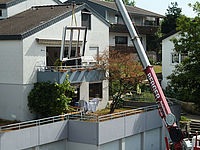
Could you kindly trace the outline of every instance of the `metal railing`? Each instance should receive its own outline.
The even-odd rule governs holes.
[[[93,64],[89,65],[81,65],[67,66],[38,66],[36,67],[37,71],[42,72],[57,72],[61,71],[60,72],[73,70],[74,69],[78,69],[76,70],[81,69],[94,69],[97,67]]]
[[[149,106],[135,109],[128,110],[110,114],[104,115],[99,115],[96,113],[83,114],[82,112],[76,112],[73,114],[68,114],[56,116],[40,119],[23,122],[12,124],[1,126],[0,127],[0,132],[5,132],[22,129],[32,127],[36,127],[42,125],[56,122],[60,121],[69,120],[88,121],[89,122],[100,122],[114,119],[128,116],[150,111],[155,110],[158,108],[157,105],[151,105],[153,106]]]

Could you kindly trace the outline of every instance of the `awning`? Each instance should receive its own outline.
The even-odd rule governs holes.
[[[56,46],[57,45],[61,45],[61,40],[49,39],[42,39],[36,38],[36,40],[38,44],[47,45],[52,45]],[[76,46],[77,45],[77,41],[72,41],[72,46]],[[65,43],[66,46],[69,46],[69,40],[66,40]],[[84,41],[79,41],[79,47],[81,47],[83,42]]]

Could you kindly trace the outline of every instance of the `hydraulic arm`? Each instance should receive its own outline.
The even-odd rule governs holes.
[[[154,70],[149,61],[141,42],[133,25],[126,9],[122,1],[123,0],[115,0],[116,6],[117,4],[118,9],[121,14],[125,24],[126,24],[128,30],[132,41],[135,46],[139,57],[143,66],[144,70],[145,73],[149,82],[153,93],[157,101],[158,106],[159,114],[161,117],[168,130],[170,137],[174,144],[175,148],[175,150],[182,150],[182,148],[181,144],[183,136],[181,131],[180,128],[177,127],[176,120],[175,116],[172,113],[165,97]]]

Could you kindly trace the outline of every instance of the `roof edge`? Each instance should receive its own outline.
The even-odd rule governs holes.
[[[170,32],[158,39],[158,41],[161,41],[179,32],[180,31],[174,30],[173,30]]]
[[[22,40],[22,38],[23,40],[22,35],[0,35],[0,40]]]
[[[19,35],[0,35],[0,40],[22,40],[42,30],[62,20],[70,16],[73,13],[70,11],[68,12],[66,12],[46,22],[27,31],[26,32]],[[88,5],[84,4],[80,6],[76,8],[75,7],[75,12],[77,12],[81,10],[86,8],[87,9],[91,10],[95,16],[107,25],[110,26],[110,23],[108,22],[103,18],[96,12],[90,7]]]
[[[94,15],[108,26],[110,27],[111,26],[109,22],[100,15],[100,14],[87,4],[85,3],[82,5],[86,6],[84,7],[92,11]]]
[[[63,5],[63,3],[59,0],[52,0],[55,2],[59,5]]]
[[[15,0],[8,2],[4,4],[0,4],[0,8],[4,9],[15,5],[22,2],[27,1],[25,0]],[[63,3],[59,0],[52,0],[55,2],[59,5],[63,5]]]

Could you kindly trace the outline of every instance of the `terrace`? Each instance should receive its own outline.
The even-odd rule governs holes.
[[[128,138],[136,138],[137,140],[133,140],[131,145],[133,144],[137,147],[141,145],[148,147],[149,143],[154,149],[158,149],[162,148],[162,140],[164,132],[162,129],[163,124],[161,119],[158,114],[157,105],[151,105],[153,106],[141,107],[143,108],[132,109],[116,113],[104,115],[91,114],[84,114],[79,112],[57,116],[24,122],[2,126],[0,128],[0,135],[1,133],[0,142],[1,143],[0,150],[15,149],[26,149],[33,148],[39,146],[43,146],[46,144],[54,143],[54,144],[58,143],[62,145],[60,142],[66,139],[66,144],[74,144],[78,145],[83,144],[88,144],[89,147],[96,147],[92,149],[94,150],[98,149],[98,147],[109,143],[115,141],[126,139],[125,141],[128,145]],[[172,105],[170,107],[175,115],[179,114],[180,109],[179,106],[173,103],[169,103]],[[152,135],[154,135],[155,141],[150,140]],[[152,121],[152,116],[155,118]],[[143,140],[149,138],[149,140]]]

